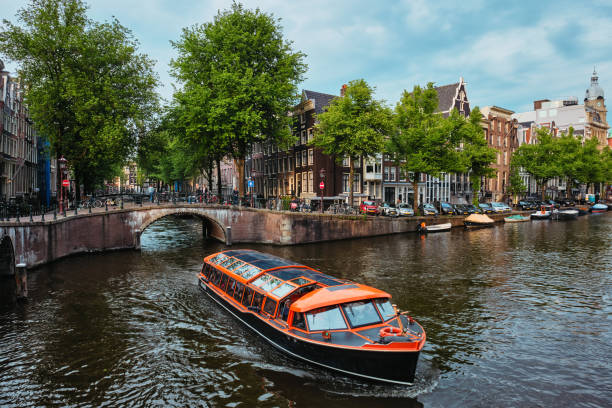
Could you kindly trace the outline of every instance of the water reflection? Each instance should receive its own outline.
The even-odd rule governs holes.
[[[74,405],[254,406],[405,407],[436,406],[606,406],[612,399],[612,374],[609,363],[612,340],[610,328],[612,282],[609,272],[612,268],[612,216],[606,215],[567,222],[532,222],[471,231],[458,230],[425,236],[403,235],[289,247],[246,245],[312,266],[330,274],[359,281],[390,292],[401,309],[409,310],[427,330],[428,342],[419,363],[416,384],[410,387],[378,385],[348,378],[289,359],[252,334],[199,292],[195,278],[203,256],[224,248],[220,242],[203,240],[200,220],[169,217],[152,224],[141,237],[142,252],[128,251],[72,257],[44,267],[30,275],[30,301],[0,310],[0,406]]]

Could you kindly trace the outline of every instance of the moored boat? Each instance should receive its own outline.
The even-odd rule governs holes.
[[[504,218],[504,222],[509,223],[513,223],[530,221],[530,217],[528,217],[517,214],[518,215],[514,215],[507,217]]]
[[[604,212],[608,211],[608,206],[604,204],[598,203],[590,207],[588,211],[592,213],[597,213]]]
[[[532,220],[541,220],[550,219],[551,217],[551,211],[550,211],[544,207],[541,207],[541,209],[529,215]]]
[[[418,227],[418,231],[422,233],[432,233],[439,232],[450,231],[452,227],[452,223],[445,223],[439,224],[425,225],[425,223],[423,223]]]
[[[472,214],[464,219],[464,224],[466,228],[475,228],[492,227],[495,221],[486,215],[484,214]]]
[[[552,218],[558,220],[566,220],[575,219],[577,218],[579,213],[578,210],[566,209],[562,209],[560,210],[556,210],[552,212]]]
[[[413,382],[419,354],[425,344],[426,334],[422,327],[404,312],[400,313],[390,301],[391,295],[383,291],[344,279],[335,278],[302,265],[267,254],[251,250],[231,250],[206,256],[199,278],[199,286],[218,304],[256,333],[280,350],[295,358],[346,374],[377,381],[401,384],[409,384]]]

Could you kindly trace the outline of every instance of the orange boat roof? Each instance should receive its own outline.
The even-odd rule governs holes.
[[[386,292],[364,285],[353,283],[343,285],[321,288],[313,291],[300,298],[291,305],[291,310],[298,312],[305,312],[322,307],[362,300],[377,298],[391,298],[391,295]]]

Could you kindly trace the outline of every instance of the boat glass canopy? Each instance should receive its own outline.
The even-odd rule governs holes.
[[[265,292],[268,292],[283,282],[279,279],[268,274],[264,274],[255,280],[252,284],[257,287],[261,289]]]
[[[285,282],[283,284],[272,291],[272,295],[277,296],[275,297],[281,298],[283,297],[292,291],[297,287],[293,285]]]
[[[242,277],[247,280],[259,274],[262,270],[256,267],[251,267],[251,269],[246,270],[248,271],[243,272]]]
[[[336,306],[330,306],[314,310],[306,313],[306,318],[308,325],[309,331],[345,329],[347,328],[346,323],[338,307]]]
[[[356,327],[374,324],[382,322],[372,302],[368,300],[363,301],[358,301],[345,304],[342,307],[347,318],[352,327]]]
[[[385,321],[396,316],[396,312],[388,298],[382,298],[380,299],[375,299],[374,302],[376,305],[384,321]]]

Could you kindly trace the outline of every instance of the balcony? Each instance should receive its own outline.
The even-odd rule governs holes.
[[[364,173],[364,181],[382,181],[382,173]]]

